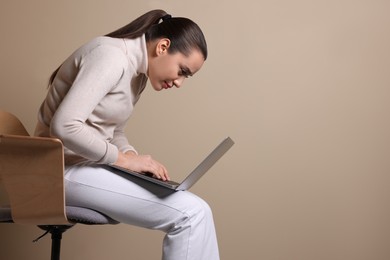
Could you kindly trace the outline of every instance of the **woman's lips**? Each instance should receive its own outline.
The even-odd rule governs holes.
[[[162,82],[164,83],[162,87],[165,89],[168,89],[172,87],[173,86],[169,85],[166,81]]]

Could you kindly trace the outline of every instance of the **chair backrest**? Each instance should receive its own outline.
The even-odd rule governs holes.
[[[54,225],[69,224],[65,212],[65,200],[63,174],[64,172],[64,164],[63,147],[60,140],[53,138],[33,137],[29,136],[22,123],[13,115],[4,111],[0,111],[0,180],[4,185],[10,201],[13,221],[22,224],[47,225]]]
[[[10,113],[3,110],[0,110],[0,133],[2,134],[6,134],[19,135],[28,136],[29,135],[27,131],[23,125],[18,118],[14,115]]]

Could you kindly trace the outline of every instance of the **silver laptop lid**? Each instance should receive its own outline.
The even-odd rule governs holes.
[[[193,186],[215,163],[233,146],[234,142],[230,137],[227,137],[193,170],[176,189],[177,190],[187,190]]]

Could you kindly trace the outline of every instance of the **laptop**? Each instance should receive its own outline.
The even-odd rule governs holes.
[[[183,190],[187,190],[193,186],[222,156],[233,146],[234,142],[230,137],[227,137],[188,175],[184,180],[180,183],[173,181],[166,181],[160,180],[149,175],[132,171],[115,165],[111,165],[109,166],[121,171],[137,177],[142,179],[167,188],[176,191]]]

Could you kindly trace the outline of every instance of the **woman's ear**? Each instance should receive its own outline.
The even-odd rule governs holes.
[[[159,40],[156,47],[156,54],[158,55],[162,55],[167,53],[170,46],[171,41],[167,38],[163,38]]]

